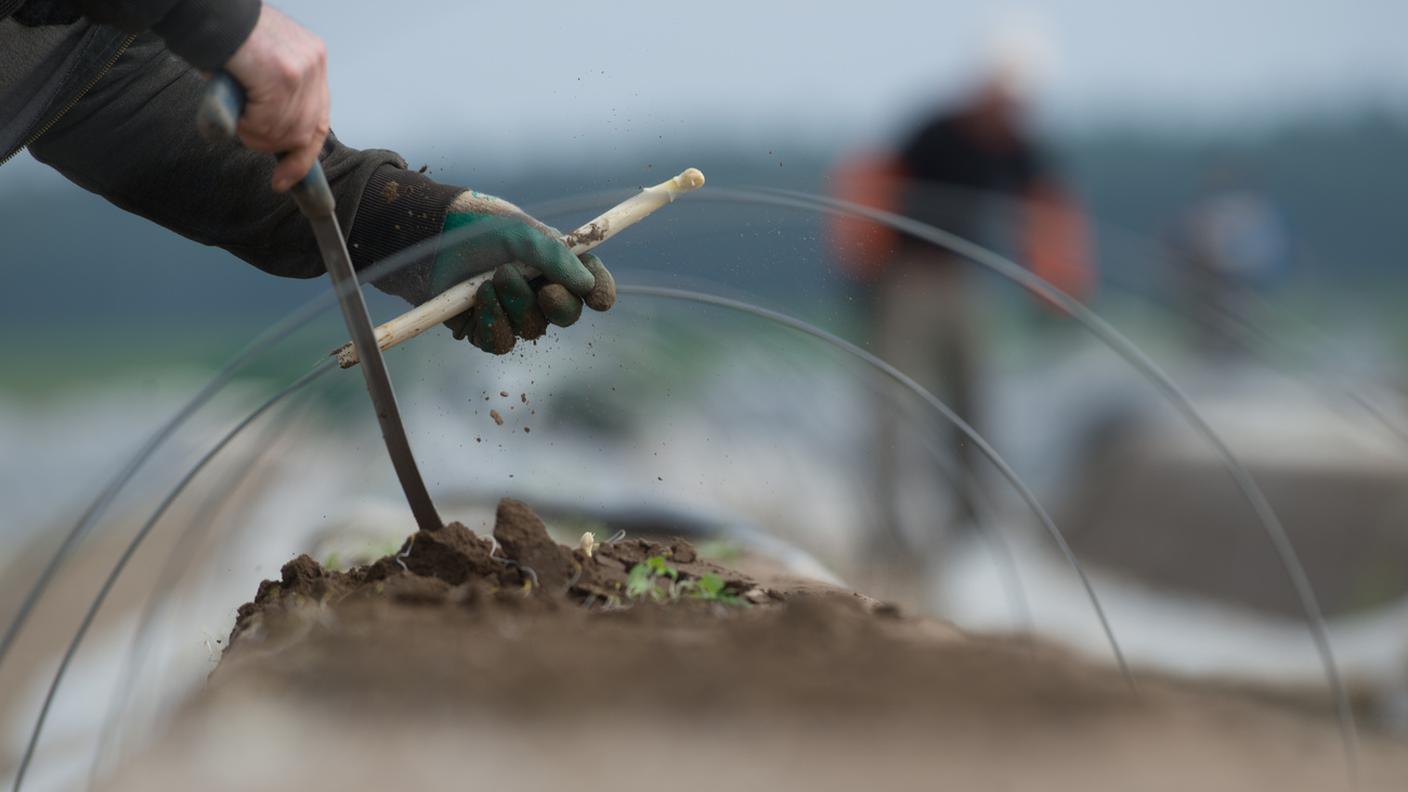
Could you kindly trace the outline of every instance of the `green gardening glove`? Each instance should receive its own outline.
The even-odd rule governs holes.
[[[441,233],[456,235],[439,250],[431,266],[429,286],[435,295],[469,278],[493,270],[493,278],[480,286],[474,309],[444,322],[457,339],[466,338],[476,347],[495,354],[505,354],[514,347],[516,337],[531,340],[541,337],[549,324],[567,327],[578,321],[584,303],[595,310],[606,311],[615,301],[615,284],[610,274],[596,257],[587,253],[578,258],[560,240],[562,236],[509,202],[474,191],[463,191],[449,206]],[[521,267],[531,267],[541,274],[531,279],[525,277]]]

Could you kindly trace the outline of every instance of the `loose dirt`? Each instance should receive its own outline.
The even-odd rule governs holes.
[[[451,523],[437,531],[419,531],[407,539],[398,552],[365,566],[342,572],[327,570],[306,554],[284,565],[279,581],[265,580],[252,601],[240,607],[229,643],[233,647],[249,635],[254,642],[281,635],[304,617],[308,606],[347,608],[369,602],[462,605],[471,609],[482,603],[548,609],[600,606],[620,609],[638,599],[653,605],[667,598],[681,611],[686,604],[725,606],[684,594],[670,595],[670,584],[688,583],[712,574],[724,582],[723,594],[746,599],[746,605],[783,600],[783,594],[769,591],[742,574],[699,559],[694,548],[682,539],[663,544],[633,538],[595,546],[592,554],[553,542],[542,520],[526,504],[507,498],[498,505],[492,539],[479,537],[460,523]],[[671,574],[654,576],[656,593],[628,594],[631,569],[655,557]]]
[[[973,636],[852,592],[798,579],[750,576],[704,560],[688,542],[628,539],[586,551],[552,542],[541,520],[524,504],[506,500],[500,503],[492,541],[456,524],[411,536],[397,553],[348,572],[332,572],[301,555],[240,610],[227,651],[203,695],[181,716],[168,739],[117,779],[116,788],[354,788],[466,785],[475,788],[607,790],[710,789],[1236,789],[1321,790],[1347,787],[1335,724],[1193,683],[1144,675],[1135,694],[1112,669],[1021,638]],[[1372,733],[1362,740],[1361,789],[1402,789],[1408,780],[1408,750]],[[650,578],[653,591],[632,590],[632,569],[647,563],[673,571]],[[700,581],[717,577],[730,604],[696,596]]]

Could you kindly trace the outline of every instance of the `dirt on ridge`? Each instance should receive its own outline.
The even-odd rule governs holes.
[[[502,500],[491,540],[456,524],[411,536],[396,553],[354,570],[331,571],[300,555],[240,609],[227,651],[207,686],[178,720],[167,739],[113,780],[117,789],[183,789],[218,778],[217,789],[431,788],[470,778],[479,788],[600,790],[763,789],[1319,790],[1345,788],[1347,776],[1334,721],[1251,701],[1199,682],[1142,674],[1135,693],[1112,667],[1022,638],[974,636],[849,591],[797,579],[751,577],[701,559],[689,543],[628,539],[587,549],[557,544],[527,505]],[[1360,757],[1360,789],[1401,789],[1408,786],[1408,750],[1387,736],[1363,734]],[[654,566],[653,590],[642,593],[637,565]],[[719,597],[698,597],[700,584],[709,579]]]
[[[263,580],[253,601],[240,607],[228,646],[234,649],[244,639],[277,636],[287,620],[298,619],[308,606],[351,608],[361,602],[382,601],[399,604],[475,605],[488,601],[521,605],[526,601],[542,606],[623,607],[633,598],[626,592],[631,569],[655,557],[664,561],[673,576],[656,576],[657,595],[636,598],[652,602],[667,597],[670,583],[694,581],[711,574],[724,581],[724,593],[750,605],[782,601],[782,595],[735,571],[701,560],[689,542],[679,539],[664,544],[636,539],[594,544],[590,552],[581,547],[571,549],[552,540],[543,522],[527,505],[506,498],[498,505],[492,539],[479,536],[455,521],[436,531],[421,530],[409,537],[395,553],[366,566],[343,571],[328,570],[305,554],[283,565],[280,581]],[[690,598],[675,596],[676,604],[690,604]]]

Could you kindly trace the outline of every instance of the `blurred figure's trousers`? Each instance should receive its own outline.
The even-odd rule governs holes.
[[[876,422],[872,469],[879,515],[874,548],[877,562],[916,563],[915,549],[934,550],[950,530],[968,530],[975,516],[972,500],[977,470],[977,449],[940,415],[923,408],[931,419],[916,423],[915,414],[899,411],[890,391],[882,395],[882,403],[873,412]],[[872,347],[876,353],[942,401],[969,424],[975,424],[976,356],[977,332],[968,276],[961,263],[937,251],[903,255],[891,264],[873,290]],[[928,487],[925,496],[940,492],[946,496],[948,513],[924,517],[921,525],[906,527],[903,509],[905,487]],[[934,502],[932,497],[920,497],[921,502]]]

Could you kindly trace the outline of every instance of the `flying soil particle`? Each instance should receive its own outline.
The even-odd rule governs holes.
[[[523,431],[526,433],[530,433],[530,427],[525,426],[524,428],[523,426]]]
[[[387,204],[394,203],[399,197],[399,184],[394,181],[388,181],[384,187],[382,193]]]
[[[497,425],[502,426],[504,422],[503,417],[499,414],[497,410],[490,410],[490,416]]]
[[[506,391],[500,391],[500,396],[505,398],[509,396],[509,393]]]
[[[527,403],[526,394],[527,393],[521,393],[520,396],[521,402],[525,404]]]

